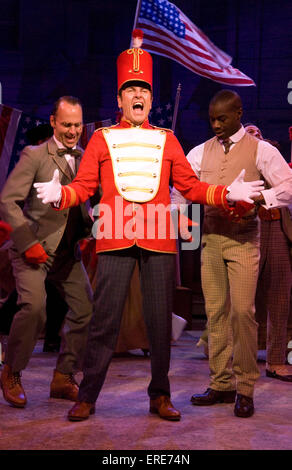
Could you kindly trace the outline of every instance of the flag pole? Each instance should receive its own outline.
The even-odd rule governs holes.
[[[177,89],[175,103],[173,117],[172,122],[172,126],[171,128],[173,132],[175,131],[177,116],[179,104],[180,98],[181,88],[182,88],[180,83],[179,82]]]
[[[137,3],[136,11],[135,16],[133,28],[133,31],[136,27],[138,18],[141,6],[141,1],[143,0],[138,0]]]
[[[175,131],[176,123],[177,116],[180,98],[181,86],[179,82],[177,89],[174,110],[172,122],[172,126],[171,128],[173,132]],[[177,286],[181,286],[180,264],[180,246],[178,238],[176,241],[177,254],[176,255],[176,284]]]

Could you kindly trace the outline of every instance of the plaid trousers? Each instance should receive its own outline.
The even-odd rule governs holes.
[[[97,282],[94,301],[94,311],[90,325],[82,378],[79,390],[79,400],[91,403],[95,402],[103,385],[117,342],[123,310],[136,261],[139,263],[143,304],[143,311],[150,347],[151,371],[152,378],[148,388],[148,395],[152,398],[162,395],[170,395],[170,388],[168,376],[170,357],[171,331],[171,318],[174,288],[175,270],[175,256],[170,254],[151,252],[135,246],[131,248],[98,254],[97,273]]]
[[[290,256],[288,239],[283,232],[281,226],[281,220],[273,220],[271,221],[261,220],[261,252],[259,276],[256,297],[256,319],[259,324],[259,346],[261,350],[266,348],[267,362],[271,364],[284,364],[286,359],[287,339],[287,328],[290,311],[291,271]]]
[[[238,393],[253,397],[254,385],[259,375],[257,364],[257,323],[255,319],[255,309],[254,305],[260,257],[258,221],[256,219],[239,223],[230,222],[222,218],[212,217],[205,217],[202,241],[202,264],[201,269],[202,285],[208,322],[208,339],[210,376],[211,380],[210,387],[215,390],[224,391],[236,389]]]

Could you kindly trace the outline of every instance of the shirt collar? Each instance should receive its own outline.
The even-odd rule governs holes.
[[[231,143],[236,143],[240,141],[244,135],[245,134],[245,130],[242,124],[240,128],[236,133],[235,133],[228,138],[233,142]],[[223,141],[221,138],[220,141],[221,145],[223,142]]]

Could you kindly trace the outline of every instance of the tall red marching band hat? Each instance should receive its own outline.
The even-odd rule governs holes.
[[[125,86],[129,86],[129,82],[135,82],[136,86],[145,86],[151,90],[152,90],[152,58],[149,53],[141,48],[143,37],[143,31],[136,29],[132,32],[132,48],[125,50],[118,56],[117,63],[117,72],[118,92]]]

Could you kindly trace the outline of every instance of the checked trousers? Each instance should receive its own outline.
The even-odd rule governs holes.
[[[202,264],[201,269],[203,290],[208,321],[208,335],[210,378],[210,388],[220,391],[237,390],[237,393],[252,397],[254,390],[254,385],[259,376],[259,371],[257,365],[257,323],[255,319],[255,297],[259,268],[260,249],[258,224],[257,220],[235,223],[213,217],[205,217],[204,224],[204,233],[202,239]]]

